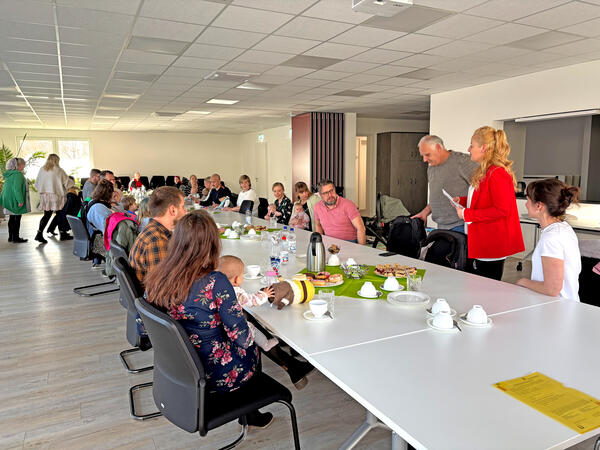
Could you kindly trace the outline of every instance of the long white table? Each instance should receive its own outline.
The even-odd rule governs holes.
[[[394,444],[399,449],[406,441],[418,448],[495,448],[494,440],[503,437],[508,446],[499,444],[498,448],[565,448],[585,438],[495,389],[490,384],[537,370],[594,396],[599,396],[598,381],[594,387],[589,378],[582,382],[577,376],[582,370],[597,375],[600,371],[591,351],[581,360],[570,347],[592,338],[600,342],[591,322],[600,323],[600,309],[572,302],[565,302],[530,291],[518,286],[487,279],[400,256],[381,257],[378,250],[325,237],[325,247],[334,242],[341,246],[341,260],[351,257],[360,263],[371,264],[393,262],[412,265],[426,269],[422,290],[433,298],[444,297],[459,314],[466,311],[474,304],[481,304],[494,320],[494,327],[483,330],[464,327],[462,333],[441,335],[426,326],[424,307],[394,307],[381,300],[364,300],[336,297],[334,321],[323,323],[308,322],[301,317],[307,305],[292,305],[280,311],[267,305],[247,310],[267,328],[284,340],[369,411],[368,420],[342,448],[350,448],[372,427],[377,425],[372,414],[392,429],[396,437]],[[260,264],[266,255],[260,241],[222,240],[224,254],[236,254],[248,264]],[[537,358],[546,353],[563,364],[558,376],[544,365],[536,365]],[[303,258],[299,257],[282,267],[283,276],[291,276],[306,266]],[[305,253],[310,233],[301,230],[297,234],[298,255]],[[221,213],[214,216],[216,222],[230,223],[243,217],[236,213]],[[251,292],[262,286],[257,281],[246,281],[243,286]],[[566,331],[558,336],[571,336],[571,340],[549,339],[557,329]],[[564,305],[561,313],[545,315],[545,311],[556,311],[556,305]],[[507,419],[496,420],[516,413],[515,427]],[[473,432],[473,417],[479,418],[476,424],[487,423]],[[436,419],[445,418],[444,425],[434,429]],[[466,389],[473,383],[477,390],[470,392]]]

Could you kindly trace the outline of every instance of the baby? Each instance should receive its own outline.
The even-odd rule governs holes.
[[[220,258],[219,271],[226,275],[234,288],[238,301],[241,306],[258,306],[268,302],[268,298],[273,296],[274,292],[273,287],[269,286],[253,294],[247,293],[241,286],[245,269],[242,260],[235,256],[229,255],[225,255]],[[269,339],[251,323],[248,323],[250,329],[252,330],[256,344],[266,352],[278,344],[278,340],[274,338]]]
[[[310,219],[307,213],[305,212],[301,203],[295,203],[294,205],[293,214],[290,218],[289,225],[299,229],[307,229],[310,223]]]
[[[122,198],[121,203],[122,204],[126,214],[131,215],[129,216],[135,217],[138,206],[133,196],[124,195]]]

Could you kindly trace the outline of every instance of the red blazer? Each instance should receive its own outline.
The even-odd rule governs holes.
[[[519,219],[513,182],[512,178],[504,168],[496,166],[491,166],[482,180],[478,189],[473,192],[470,208],[464,210],[464,222],[473,222],[468,225],[468,258],[497,258],[506,257],[525,250]],[[466,206],[467,197],[460,197],[460,204]]]

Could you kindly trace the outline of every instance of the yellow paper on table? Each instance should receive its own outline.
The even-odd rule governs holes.
[[[538,372],[534,372],[525,376],[497,383],[494,386],[533,408],[581,434],[600,427],[600,400],[574,389],[566,387],[561,383]]]

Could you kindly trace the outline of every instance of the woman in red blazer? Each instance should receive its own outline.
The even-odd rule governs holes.
[[[472,174],[468,197],[460,197],[460,202],[465,208],[456,208],[458,216],[465,221],[468,238],[468,254],[471,272],[485,277],[501,280],[506,257],[524,250],[524,244],[519,219],[514,188],[516,181],[511,167],[513,162],[508,159],[510,148],[503,130],[496,130],[488,126],[477,129],[474,133],[469,150],[471,160],[480,163],[480,167]]]

